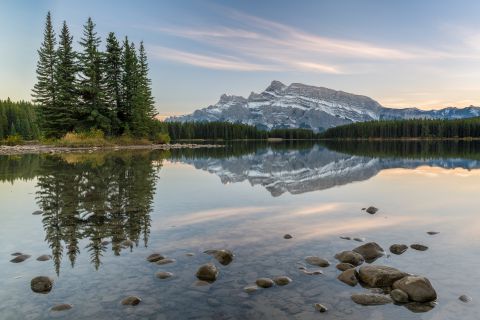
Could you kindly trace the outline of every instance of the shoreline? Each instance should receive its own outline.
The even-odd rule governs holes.
[[[131,150],[161,150],[184,149],[213,148],[217,148],[224,147],[224,145],[214,144],[186,144],[175,143],[171,144],[162,144],[140,145],[123,145],[107,146],[85,147],[64,147],[45,145],[38,144],[9,146],[4,145],[0,145],[0,155],[11,155],[34,154],[40,154],[47,153],[51,154],[62,153],[85,152],[108,151]]]

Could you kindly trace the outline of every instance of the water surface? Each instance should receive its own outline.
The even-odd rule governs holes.
[[[442,143],[349,143],[324,145],[305,143],[277,144],[231,144],[219,149],[117,152],[80,154],[0,156],[0,235],[1,319],[48,319],[52,317],[70,319],[319,319],[477,319],[480,275],[477,270],[480,234],[479,198],[480,174],[480,145],[474,142]],[[360,286],[350,287],[338,281],[334,255],[339,251],[352,249],[362,243],[340,239],[342,235],[378,242],[386,250],[393,243],[422,243],[430,247],[424,252],[410,250],[399,256],[387,255],[374,262],[429,277],[439,296],[435,309],[424,313],[414,313],[403,306],[393,305],[362,307],[349,300],[352,293],[367,291]],[[247,294],[242,289],[260,277],[273,277],[285,274],[294,280],[291,284]],[[306,255],[319,255],[333,262],[322,275],[307,276],[298,269]],[[214,261],[220,270],[219,280],[208,286],[196,286],[195,272],[199,265]],[[31,292],[29,280],[38,275],[51,276],[55,281],[53,290],[45,295]],[[231,249],[235,254],[234,262],[223,267],[202,251],[221,248]],[[147,262],[145,258],[152,252],[160,252],[177,262],[161,266]],[[139,295],[143,302],[135,307],[124,307],[119,302],[128,295]],[[17,250],[33,257],[20,264],[8,262]],[[59,314],[48,310],[58,303],[71,303],[74,309]],[[174,272],[174,278],[167,280],[156,279],[155,273],[160,270]],[[376,215],[370,215],[360,209],[371,204],[381,209]],[[321,315],[312,308],[318,302],[327,306],[330,311]],[[468,294],[474,300],[467,304],[458,301],[460,294]],[[36,257],[43,254],[52,255],[52,261],[36,262]],[[128,247],[122,246],[124,239],[130,239],[134,244]],[[293,234],[293,240],[282,239],[285,233]],[[31,215],[36,210],[43,210],[43,215]],[[439,231],[431,237],[426,231]]]

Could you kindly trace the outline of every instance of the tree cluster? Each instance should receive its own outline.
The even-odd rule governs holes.
[[[53,28],[51,14],[47,13],[43,43],[38,51],[37,80],[33,90],[34,100],[37,104],[43,133],[48,137],[60,137],[71,131],[87,131],[92,129],[101,130],[106,134],[112,136],[126,134],[142,137],[149,135],[159,127],[154,119],[155,111],[151,88],[151,81],[148,76],[149,69],[143,41],[136,50],[134,43],[129,41],[127,36],[121,43],[112,31],[108,34],[104,51],[101,50],[101,38],[97,35],[93,21],[89,17],[83,28],[83,35],[78,43],[80,48],[79,52],[74,50],[73,38],[64,20],[58,39]]]
[[[0,100],[0,140],[3,140],[13,136],[18,136],[24,139],[29,140],[38,138],[40,134],[40,130],[37,122],[35,108],[33,104],[23,101],[17,102],[13,102],[9,99],[5,100]]]
[[[388,120],[361,122],[330,128],[322,134],[322,137],[330,139],[358,139],[381,138],[387,138],[389,139],[396,138],[473,138],[480,137],[480,118],[470,118],[466,119],[444,120],[413,119],[405,120]]]

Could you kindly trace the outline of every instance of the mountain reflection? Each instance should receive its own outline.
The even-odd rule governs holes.
[[[42,219],[46,239],[51,249],[56,272],[60,273],[60,267],[63,256],[67,256],[73,268],[78,254],[83,250],[89,253],[91,263],[98,269],[101,263],[101,258],[111,243],[111,249],[115,255],[119,255],[122,249],[128,249],[141,244],[147,246],[150,229],[152,205],[156,178],[161,165],[161,155],[153,153],[138,153],[132,154],[70,154],[59,156],[46,156],[42,158],[37,174],[37,202],[43,213]],[[87,242],[86,246],[80,247],[80,242],[84,238]]]
[[[233,157],[211,157],[207,155],[195,158],[181,157],[177,160],[193,165],[196,168],[218,175],[223,183],[233,183],[247,181],[252,185],[261,185],[275,197],[286,193],[297,194],[326,189],[358,181],[364,181],[376,175],[384,169],[399,168],[411,169],[421,166],[431,166],[449,169],[456,168],[471,169],[480,168],[480,143],[475,141],[439,142],[402,141],[394,142],[368,142],[349,141],[345,142],[328,142],[326,146],[314,144],[307,148],[282,148],[278,146],[269,146],[257,147],[255,151]]]

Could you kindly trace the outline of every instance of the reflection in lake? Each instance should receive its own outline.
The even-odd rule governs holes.
[[[326,304],[330,311],[320,316],[326,319],[475,319],[478,309],[477,302],[465,304],[457,299],[463,293],[478,301],[480,293],[477,287],[479,275],[471,269],[479,262],[476,245],[479,241],[478,188],[480,181],[480,147],[477,142],[327,143],[323,144],[297,143],[233,143],[224,148],[187,150],[82,153],[10,156],[0,156],[0,258],[0,275],[3,287],[0,293],[0,319],[49,319],[53,316],[66,319],[319,319],[314,303]],[[355,237],[377,242],[387,250],[392,243],[422,243],[430,248],[424,252],[409,249],[401,255],[383,256],[374,262],[429,277],[438,294],[438,304],[429,312],[417,314],[399,305],[364,307],[352,303],[350,295],[368,290],[359,285],[350,287],[337,280],[334,255],[340,251],[353,249],[359,242],[344,240],[339,236]],[[294,281],[284,287],[277,286],[248,295],[243,289],[259,277],[287,276]],[[195,274],[199,266],[206,263],[216,263],[220,271],[218,280],[208,286],[197,286]],[[305,275],[298,268],[304,264],[304,257],[315,255],[328,259],[333,265],[322,269],[323,275]],[[54,279],[53,291],[45,295],[32,293],[29,280],[37,276],[48,276]],[[226,248],[235,254],[233,261],[225,267],[203,251]],[[157,251],[175,261],[165,266],[147,262],[146,257]],[[133,308],[124,308],[119,302],[128,295],[139,295],[143,302]],[[64,313],[54,314],[48,310],[58,303],[70,303],[75,307]],[[10,254],[16,251],[33,256],[19,264],[10,263]],[[369,215],[359,209],[371,205],[381,208],[377,214]],[[172,278],[159,279],[154,275],[159,271],[171,272]],[[52,256],[52,261],[40,262],[35,258],[47,254]],[[433,230],[441,233],[431,236],[425,232]],[[42,215],[31,215],[36,210],[42,210]],[[292,240],[282,238],[287,233],[292,235]]]

